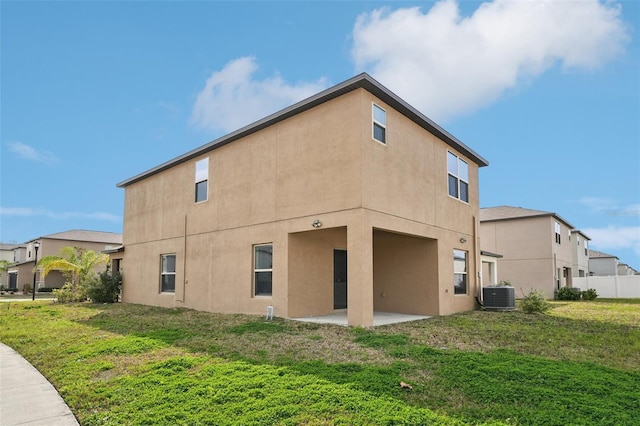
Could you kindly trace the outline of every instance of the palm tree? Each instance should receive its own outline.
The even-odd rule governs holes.
[[[4,260],[0,260],[0,272],[8,272],[8,269],[11,264],[9,261],[2,259]]]
[[[63,247],[60,251],[60,256],[45,256],[36,265],[42,269],[42,277],[45,278],[47,274],[53,270],[58,270],[69,275],[72,291],[74,291],[78,285],[82,286],[91,275],[95,273],[95,267],[108,262],[108,255],[95,253],[94,251],[78,247]]]

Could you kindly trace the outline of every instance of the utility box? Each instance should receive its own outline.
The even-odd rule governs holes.
[[[514,287],[508,286],[493,286],[491,287],[483,287],[483,305],[485,309],[492,310],[515,310],[515,291]]]

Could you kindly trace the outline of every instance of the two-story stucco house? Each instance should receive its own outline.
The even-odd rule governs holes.
[[[483,250],[499,253],[503,256],[498,259],[498,279],[510,281],[516,290],[516,296],[521,297],[533,290],[542,290],[548,298],[553,298],[556,290],[562,287],[571,287],[575,269],[587,268],[588,264],[577,251],[579,247],[584,247],[588,238],[583,233],[576,231],[570,223],[555,213],[510,206],[500,206],[480,209],[480,236]],[[578,235],[583,236],[579,246],[577,242]]]
[[[22,246],[19,244],[10,244],[0,243],[0,261],[8,262],[6,264],[11,264],[16,262],[16,252]],[[0,286],[7,289],[17,289],[17,284],[14,276],[10,275],[6,271],[2,270],[0,273]]]
[[[589,276],[589,250],[588,246],[590,239],[585,233],[574,228],[571,232],[571,240],[573,257],[572,276],[575,277],[584,277]]]
[[[325,315],[346,310],[349,325],[372,326],[374,311],[424,315],[448,314],[473,308],[479,285],[480,250],[478,243],[478,169],[488,162],[367,74],[361,74],[274,114],[118,184],[125,189],[124,228],[124,258],[126,262],[122,301],[168,307],[183,307],[222,313],[264,313],[270,305],[277,316],[292,318]]]
[[[590,275],[595,276],[614,276],[618,275],[619,258],[614,255],[594,250],[589,250],[589,267]]]

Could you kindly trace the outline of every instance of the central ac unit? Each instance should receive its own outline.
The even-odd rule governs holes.
[[[483,305],[485,309],[496,310],[515,310],[515,289],[510,286],[492,286],[490,287],[483,287]]]

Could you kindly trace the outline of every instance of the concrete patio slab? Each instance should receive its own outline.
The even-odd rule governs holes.
[[[373,326],[379,326],[405,322],[421,320],[431,318],[431,316],[413,315],[397,313],[379,312],[374,312]],[[317,316],[298,318],[291,318],[293,320],[312,323],[325,324],[331,324],[344,326],[348,326],[347,311],[342,312],[337,312],[333,314],[321,316]]]

